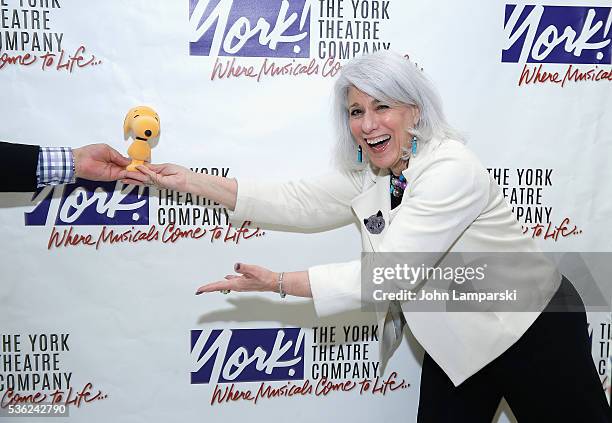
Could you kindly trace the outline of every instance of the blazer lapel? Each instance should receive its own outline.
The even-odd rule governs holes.
[[[359,219],[361,232],[365,234],[371,245],[372,251],[378,251],[378,247],[384,236],[389,225],[390,206],[389,175],[385,172],[380,172],[376,178],[374,184],[352,200],[351,205],[354,211]]]
[[[388,170],[380,170],[376,176],[368,167],[363,192],[352,200],[351,205],[359,220],[361,231],[368,240],[371,247],[371,251],[377,251],[390,223],[390,210],[391,204],[389,186],[390,188],[390,178]],[[424,166],[428,165],[428,158],[431,152],[435,150],[442,142],[438,139],[433,139],[427,142],[419,144],[417,154],[411,158],[408,168],[403,172],[409,184],[415,174]],[[380,228],[381,223],[384,222],[384,227]],[[381,216],[376,216],[380,210]],[[368,245],[364,241],[364,248]],[[364,223],[365,219],[369,224]]]

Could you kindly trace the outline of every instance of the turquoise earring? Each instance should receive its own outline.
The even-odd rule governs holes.
[[[411,154],[412,156],[416,156],[417,152],[417,140],[416,136],[413,136],[411,146]]]
[[[363,161],[363,154],[361,146],[358,146],[357,157],[357,161],[360,163],[364,162]]]

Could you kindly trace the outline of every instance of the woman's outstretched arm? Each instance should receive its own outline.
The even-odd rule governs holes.
[[[139,172],[128,172],[128,178],[123,180],[124,183],[154,185],[159,187],[182,192],[188,192],[214,201],[221,204],[231,210],[235,210],[237,195],[237,181],[233,179],[194,172],[184,167],[173,164],[146,164],[148,165],[138,167]]]
[[[139,172],[130,172],[123,182],[127,183],[146,184],[181,192],[188,192],[220,203],[232,212],[230,219],[237,221],[251,221],[262,227],[273,227],[277,230],[304,232],[323,231],[353,223],[355,218],[351,207],[351,201],[360,193],[363,182],[363,175],[355,172],[334,172],[315,177],[294,181],[260,181],[249,178],[238,180],[193,172],[182,166],[171,164],[138,166]]]

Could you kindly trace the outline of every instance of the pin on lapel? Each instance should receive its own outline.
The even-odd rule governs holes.
[[[368,218],[363,220],[365,226],[368,231],[372,234],[380,234],[384,230],[385,226],[385,222],[381,209],[376,214],[372,215]]]

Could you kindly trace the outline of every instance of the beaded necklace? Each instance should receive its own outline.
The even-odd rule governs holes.
[[[400,176],[396,176],[390,171],[390,193],[395,197],[401,198],[407,186],[407,182],[403,174],[401,172]],[[409,158],[406,162],[406,169],[408,168],[409,162]]]
[[[400,176],[396,176],[390,171],[390,192],[392,196],[397,202],[401,202],[401,199],[407,186],[407,182],[403,174],[400,173]],[[406,160],[406,165],[405,169],[407,169],[409,165],[410,157],[416,156],[417,150],[417,140],[416,136],[413,136],[411,146],[410,156]],[[407,152],[407,149],[403,149],[403,150]]]
[[[403,174],[398,177],[392,174],[391,173],[390,184],[390,190],[391,194],[395,197],[402,197],[405,190],[407,186],[407,182]]]

